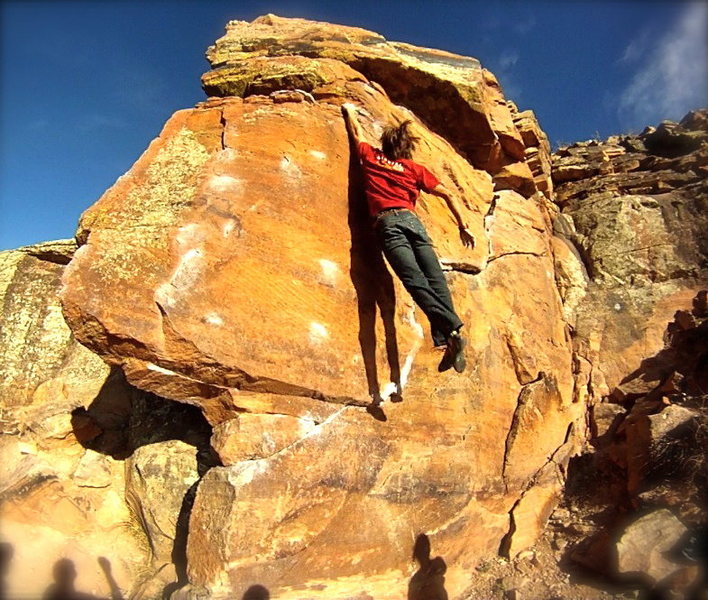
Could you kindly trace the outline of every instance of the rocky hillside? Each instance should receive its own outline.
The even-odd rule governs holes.
[[[693,362],[657,370],[644,368],[673,341],[663,335],[677,310],[687,315],[706,282],[705,207],[705,112],[638,136],[574,145],[551,157],[549,143],[530,110],[521,112],[504,98],[496,79],[474,59],[386,40],[366,30],[267,15],[250,23],[234,22],[206,53],[212,68],[201,78],[208,100],[173,115],[134,166],[82,215],[74,242],[53,243],[0,253],[2,457],[2,549],[9,597],[31,597],[71,586],[103,598],[326,599],[473,598],[486,584],[481,566],[500,555],[511,565],[536,544],[584,456],[610,412],[630,423],[637,411],[648,417],[677,402],[653,398],[670,378],[678,393],[697,395],[707,384],[698,375],[707,350],[696,345]],[[420,143],[415,157],[458,194],[477,244],[466,249],[443,202],[423,194],[418,210],[435,243],[469,340],[468,369],[464,374],[439,374],[425,319],[384,263],[367,223],[361,183],[339,108],[344,101],[357,104],[365,135],[375,143],[385,122],[411,118]],[[636,474],[623,459],[631,498],[641,493]],[[702,331],[701,312],[674,326]],[[613,457],[634,447],[617,438],[610,445]],[[674,518],[697,523],[667,504]]]
[[[643,588],[662,598],[705,598],[696,591],[705,584],[707,552],[705,545],[708,499],[708,314],[706,306],[706,269],[708,265],[708,109],[689,113],[680,123],[664,122],[637,135],[614,136],[603,142],[589,141],[559,149],[553,156],[554,201],[563,209],[556,223],[557,233],[572,241],[586,268],[589,280],[577,314],[577,336],[592,365],[590,372],[595,397],[589,411],[590,447],[573,465],[564,505],[556,522],[556,535],[565,538],[565,558],[617,583]],[[645,341],[653,338],[658,342],[648,346]]]

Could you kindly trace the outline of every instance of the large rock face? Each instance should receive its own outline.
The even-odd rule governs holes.
[[[387,42],[367,32],[269,16],[251,24],[235,23],[208,54],[217,68],[203,78],[210,100],[174,115],[137,163],[81,219],[78,235],[81,245],[65,273],[62,297],[66,318],[78,339],[124,372],[135,387],[200,408],[215,428],[213,443],[225,466],[212,468],[199,483],[191,515],[187,554],[192,597],[235,598],[257,583],[279,598],[400,598],[416,565],[411,559],[415,537],[424,532],[447,563],[446,586],[452,598],[463,597],[470,571],[481,556],[499,551],[515,554],[533,542],[563,484],[562,471],[583,428],[584,396],[575,385],[573,349],[554,272],[560,266],[573,273],[580,261],[571,253],[556,257],[548,205],[543,195],[521,196],[510,182],[526,182],[526,194],[533,194],[533,173],[506,169],[504,190],[494,191],[491,173],[524,156],[524,140],[492,77],[473,60]],[[385,121],[411,117],[421,142],[416,157],[459,194],[477,243],[473,250],[461,245],[452,216],[437,198],[422,196],[418,211],[436,243],[469,338],[469,369],[464,375],[438,374],[424,317],[389,273],[371,235],[358,174],[339,108],[344,100],[360,105],[365,135],[374,143]],[[464,143],[433,118],[439,110],[461,114]],[[389,400],[376,410],[364,410],[373,397]],[[418,99],[419,78],[430,86]]]

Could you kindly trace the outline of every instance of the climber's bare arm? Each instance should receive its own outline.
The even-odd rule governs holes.
[[[360,127],[356,113],[356,107],[350,103],[346,103],[342,105],[342,110],[347,128],[349,134],[357,146],[360,142],[364,141],[363,139],[361,127]]]
[[[460,230],[460,236],[462,241],[465,246],[474,246],[474,238],[467,223],[462,216],[459,203],[453,194],[446,188],[442,184],[438,184],[431,192],[433,194],[444,199],[457,222]]]

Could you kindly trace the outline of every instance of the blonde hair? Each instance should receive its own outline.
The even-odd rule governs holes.
[[[390,159],[395,160],[403,158],[408,159],[412,158],[412,153],[419,139],[411,134],[410,128],[412,121],[408,119],[397,125],[388,125],[384,130],[380,138],[382,152]]]

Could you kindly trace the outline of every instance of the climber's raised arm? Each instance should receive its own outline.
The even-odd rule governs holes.
[[[468,225],[462,216],[459,203],[451,192],[441,184],[439,184],[430,192],[433,194],[444,199],[457,222],[459,227],[461,240],[465,246],[474,246],[474,238],[469,229]]]
[[[355,105],[348,103],[342,104],[342,111],[349,134],[357,146],[363,141],[361,128],[358,122]]]

